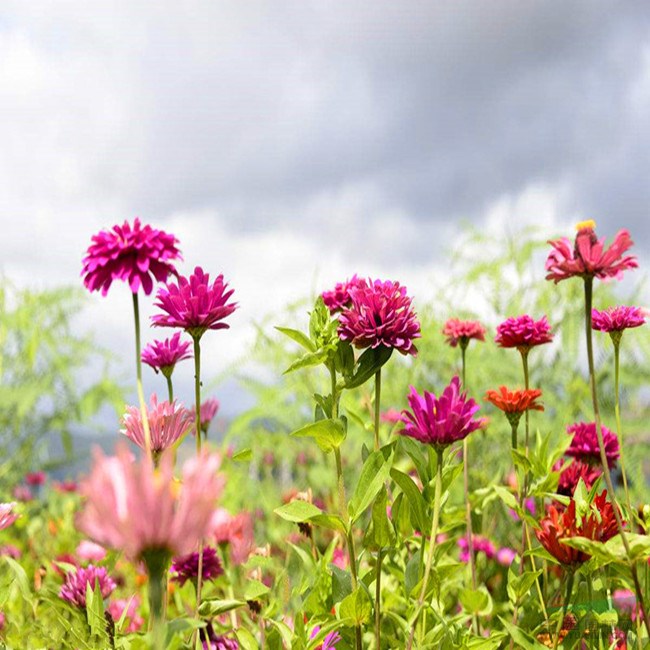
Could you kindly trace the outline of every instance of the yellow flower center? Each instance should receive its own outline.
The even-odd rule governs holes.
[[[596,224],[594,220],[586,220],[580,222],[576,224],[576,231],[587,229],[595,230],[596,226]]]

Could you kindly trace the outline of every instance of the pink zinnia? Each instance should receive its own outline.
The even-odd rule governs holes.
[[[215,398],[210,398],[202,402],[200,410],[200,423],[201,429],[205,432],[216,415],[220,406],[219,401]],[[196,416],[196,411],[195,407],[191,407],[190,412],[192,423],[194,423]],[[194,429],[192,433],[195,433]]]
[[[142,352],[141,357],[142,362],[153,368],[156,373],[160,371],[166,377],[171,375],[176,364],[182,360],[191,358],[192,354],[189,350],[191,343],[190,341],[180,342],[181,332],[176,332],[172,337],[161,341],[156,340],[146,346]]]
[[[488,559],[493,559],[496,555],[496,549],[493,543],[487,538],[480,535],[472,535],[472,538],[474,554],[478,554],[480,552],[484,553]],[[460,537],[457,542],[457,544],[460,549],[460,554],[459,559],[463,562],[470,562],[468,539],[465,537]]]
[[[151,397],[150,407],[146,409],[151,438],[151,452],[158,454],[174,445],[191,427],[193,423],[191,412],[176,402],[163,401],[159,403],[154,393]],[[146,448],[140,408],[132,406],[127,406],[127,411],[121,420],[124,428],[119,431],[143,449]]]
[[[132,228],[126,220],[123,225],[116,225],[110,230],[104,230],[93,236],[91,244],[83,260],[84,285],[91,291],[102,289],[102,296],[107,294],[113,280],[122,280],[128,283],[132,292],[137,293],[141,286],[147,296],[152,292],[154,284],[152,277],[159,282],[166,281],[170,273],[177,273],[171,261],[182,258],[176,246],[178,242],[175,236],[154,228],[149,225],[141,226],[140,220],[135,218]]]
[[[563,495],[572,497],[581,478],[589,490],[602,474],[602,470],[597,467],[584,462],[576,458],[565,468],[561,471],[559,479],[557,493]],[[600,458],[597,446],[596,452]],[[560,466],[563,461],[559,461]]]
[[[591,465],[601,465],[601,459],[595,423],[579,422],[567,427],[567,433],[573,435],[571,443],[565,454]],[[602,432],[608,467],[613,468],[620,454],[619,449],[619,443],[616,434],[611,431],[606,427],[602,426]]]
[[[196,267],[193,274],[188,278],[180,276],[177,283],[168,283],[165,287],[161,287],[157,293],[155,306],[161,309],[165,313],[152,316],[152,321],[154,326],[182,328],[195,338],[199,337],[209,329],[225,329],[230,327],[223,321],[236,310],[238,304],[227,302],[234,290],[228,288],[221,274],[210,284],[209,274],[204,273],[200,267]]]
[[[101,562],[106,556],[107,552],[104,547],[89,540],[82,540],[78,545],[75,552],[77,556],[83,560],[95,562]]]
[[[38,471],[25,474],[25,482],[30,486],[35,487],[40,486],[44,484],[46,480],[46,475],[44,471]]]
[[[0,503],[0,530],[6,529],[10,526],[17,520],[19,516],[14,510],[16,504],[14,501],[9,503]]]
[[[604,238],[598,239],[595,233],[595,223],[592,221],[580,222],[577,227],[578,231],[574,243],[567,238],[547,242],[553,247],[546,261],[545,267],[548,272],[545,279],[552,280],[556,283],[572,277],[621,278],[623,271],[636,268],[638,264],[635,255],[622,256],[633,244],[628,231],[623,229],[617,233],[611,246],[605,251]]]
[[[351,305],[351,298],[350,293],[351,289],[362,286],[366,286],[365,280],[358,278],[355,273],[351,279],[341,283],[337,283],[333,290],[322,292],[323,301],[330,311],[331,314],[342,311]]]
[[[221,458],[216,454],[202,453],[185,462],[182,473],[182,483],[178,483],[173,477],[173,460],[170,454],[163,454],[160,466],[156,469],[146,456],[137,463],[125,446],[120,445],[115,457],[106,457],[100,450],[96,450],[93,471],[81,484],[80,492],[86,499],[84,510],[79,515],[76,526],[97,543],[123,551],[130,560],[139,561],[147,550],[165,551],[173,555],[183,555],[191,552],[208,533],[216,501],[224,488],[224,479],[218,472]]]
[[[131,633],[139,631],[144,623],[144,619],[138,614],[138,609],[140,605],[140,601],[137,595],[135,595],[129,599],[116,599],[111,601],[106,609],[116,625],[120,620],[126,611],[124,622],[125,627],[120,631],[123,633]]]
[[[479,321],[465,321],[455,318],[451,318],[446,322],[442,331],[446,338],[446,342],[452,347],[456,347],[460,344],[461,347],[466,347],[471,339],[481,341],[485,341],[485,337],[486,329]]]
[[[232,564],[239,565],[246,561],[254,548],[254,533],[252,516],[246,511],[233,516],[223,508],[219,508],[214,513],[211,524],[211,534],[217,543],[229,546]]]
[[[196,579],[198,575],[199,553],[196,551],[186,555],[174,558],[171,566],[172,580],[178,583],[182,586],[186,581]],[[202,553],[202,581],[215,579],[224,573],[223,567],[215,549],[209,546],[204,546]]]
[[[406,289],[397,282],[377,280],[373,282],[364,283],[350,290],[351,302],[350,307],[343,310],[339,318],[338,335],[343,340],[350,341],[356,348],[377,348],[381,346],[397,350],[401,353],[415,356],[418,352],[412,340],[421,337],[420,324],[412,307],[412,299],[406,294]]]
[[[432,445],[439,448],[444,447],[464,438],[472,432],[483,427],[486,422],[482,419],[475,419],[474,415],[480,408],[473,399],[467,398],[466,393],[461,393],[459,377],[455,376],[438,399],[432,392],[425,391],[421,397],[412,385],[408,401],[412,411],[402,410],[402,421],[406,427],[397,433],[417,439],[423,443]]]
[[[65,581],[60,590],[59,595],[62,599],[80,608],[86,608],[86,595],[88,584],[93,592],[98,584],[101,592],[102,598],[107,598],[113,591],[116,587],[116,584],[108,574],[105,567],[97,567],[90,564],[85,568],[79,568],[66,574]]]
[[[592,329],[609,333],[621,332],[625,329],[639,327],[645,323],[645,314],[640,308],[632,306],[619,306],[600,311],[592,309]]]
[[[516,347],[520,352],[526,352],[532,347],[551,342],[553,337],[547,318],[544,315],[540,320],[536,321],[528,315],[523,315],[516,317],[511,317],[497,326],[497,334],[494,341],[500,346],[506,348]]]

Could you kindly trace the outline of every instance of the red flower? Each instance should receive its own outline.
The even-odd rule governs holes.
[[[508,391],[507,386],[501,386],[498,391],[494,390],[488,390],[484,398],[505,413],[522,413],[528,410],[535,410],[544,411],[543,405],[535,401],[543,394],[541,390],[535,389]]]
[[[521,353],[527,351],[532,347],[551,342],[553,338],[546,316],[544,316],[538,321],[536,321],[528,315],[524,315],[516,317],[512,317],[497,326],[497,334],[494,341],[501,347],[508,348],[516,347]]]
[[[446,342],[452,347],[456,347],[460,344],[461,347],[466,347],[470,339],[474,339],[480,341],[485,341],[485,337],[486,329],[479,321],[465,321],[455,318],[451,318],[446,322],[442,331],[446,338]]]

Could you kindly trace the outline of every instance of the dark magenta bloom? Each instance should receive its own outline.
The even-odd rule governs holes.
[[[598,467],[584,462],[576,458],[565,468],[561,471],[559,479],[557,493],[563,495],[572,497],[581,478],[589,490],[602,474],[602,470]],[[560,465],[563,461],[559,461]]]
[[[214,630],[211,623],[208,622],[205,629],[205,633],[208,635],[206,640],[203,633],[201,635],[203,650],[239,650],[240,646],[236,640],[222,635],[218,635]]]
[[[417,439],[422,443],[429,444],[441,448],[463,439],[472,432],[483,427],[485,423],[485,419],[475,419],[474,415],[480,408],[473,399],[467,398],[466,393],[460,393],[460,379],[456,376],[444,390],[439,399],[433,393],[426,391],[420,396],[412,385],[408,401],[412,411],[402,410],[402,421],[406,427],[397,433]]]
[[[86,591],[89,584],[93,591],[98,583],[101,592],[102,598],[108,597],[116,587],[116,584],[108,574],[105,567],[99,567],[89,564],[86,568],[81,567],[66,574],[65,581],[60,590],[59,595],[62,599],[81,608],[85,608],[86,604]]]
[[[188,277],[179,276],[177,285],[172,282],[158,290],[155,306],[166,313],[154,315],[152,321],[154,326],[183,328],[194,337],[199,337],[209,329],[225,329],[230,327],[223,321],[236,310],[238,304],[227,302],[234,290],[230,289],[220,273],[211,285],[209,275],[205,273],[200,267],[196,267],[193,274]]]
[[[471,339],[481,341],[485,341],[486,328],[478,321],[461,320],[456,318],[452,318],[447,320],[442,331],[446,338],[446,342],[452,347],[457,347],[460,343],[461,347],[466,347]]]
[[[549,324],[545,316],[536,322],[529,314],[516,317],[511,317],[497,326],[497,334],[494,341],[500,346],[506,348],[510,348],[514,347],[522,351],[526,351],[535,346],[551,342],[553,337]]]
[[[570,456],[591,465],[601,465],[601,460],[595,423],[579,422],[567,427],[567,433],[572,434],[573,438],[569,447],[565,453]],[[617,460],[620,454],[619,449],[619,442],[616,434],[611,431],[606,427],[602,425],[602,433],[608,465],[610,469],[615,466]]]
[[[342,311],[350,306],[352,301],[350,294],[351,289],[362,286],[366,284],[364,280],[358,278],[356,274],[349,280],[336,284],[333,290],[324,292],[321,294],[324,303],[328,308],[332,314]]]
[[[186,555],[174,558],[171,566],[172,580],[178,583],[182,586],[186,581],[198,578],[198,570],[199,552],[193,552]],[[215,549],[209,546],[203,547],[202,579],[203,581],[215,579],[224,573],[223,567]]]
[[[619,306],[600,311],[592,309],[592,329],[609,333],[616,332],[621,332],[625,329],[639,327],[645,323],[645,314],[640,308],[632,306]]]
[[[121,280],[127,282],[132,292],[137,293],[141,286],[147,296],[152,292],[155,280],[159,282],[165,282],[169,275],[177,273],[172,261],[182,258],[176,246],[178,242],[175,236],[147,225],[143,226],[137,217],[132,226],[126,220],[123,225],[116,225],[110,230],[103,230],[92,237],[92,243],[84,257],[82,273],[85,285],[90,291],[101,290],[103,295],[107,294],[113,280]]]
[[[28,473],[25,476],[25,483],[30,486],[37,487],[43,485],[46,481],[46,473],[43,471],[38,471],[34,472]]]
[[[146,346],[142,352],[141,357],[142,362],[153,368],[156,373],[160,371],[166,376],[171,375],[174,368],[177,363],[182,360],[191,358],[192,354],[190,350],[191,345],[190,341],[180,342],[181,332],[176,332],[172,337],[161,341],[156,340]]]
[[[397,282],[375,280],[350,289],[351,305],[343,310],[339,318],[338,334],[341,339],[351,342],[357,348],[375,348],[382,346],[398,350],[402,354],[417,355],[417,349],[412,341],[421,336],[419,321],[411,306],[412,300],[406,293],[406,289]]]

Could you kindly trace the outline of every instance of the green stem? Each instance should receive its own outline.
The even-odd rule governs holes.
[[[567,581],[566,593],[561,615],[558,621],[553,642],[553,650],[557,649],[559,641],[559,637],[569,605],[574,581],[574,572],[570,572]]]
[[[381,368],[375,373],[375,393],[374,416],[374,450],[377,451],[380,447],[379,437],[380,421],[380,408],[381,386]]]
[[[145,450],[149,458],[151,458],[151,437],[143,389],[142,376],[141,347],[140,326],[139,306],[137,293],[132,293],[135,329],[135,343],[136,363],[137,391],[144,433]]]
[[[512,422],[511,423],[511,445],[512,449],[517,449],[517,437],[518,423]]]
[[[634,516],[632,508],[625,467],[623,448],[624,450],[620,410],[620,385],[619,380],[620,374],[620,341],[614,340],[614,355],[615,377],[615,414],[617,431],[616,431],[619,441],[619,459],[625,494],[628,511],[628,520],[632,520]]]
[[[196,335],[193,338],[193,346],[195,369],[195,420],[196,450],[198,456],[201,452],[201,382],[200,378],[201,366],[200,336]],[[201,602],[203,559],[203,539],[199,540],[198,557],[198,569],[196,585],[196,616],[198,619]]]
[[[167,592],[167,579],[169,558],[166,553],[154,550],[145,553],[143,557],[149,577],[149,589],[150,627],[152,631],[153,641],[152,646],[153,650],[163,650],[165,645],[166,628],[165,624]]]
[[[383,550],[380,546],[377,556],[376,573],[375,598],[375,638],[377,650],[381,649],[381,577],[382,555]],[[381,367],[375,374],[375,392],[374,415],[374,447],[375,451],[380,449],[379,433],[380,427],[380,412],[381,390]]]
[[[639,580],[636,565],[631,559],[631,550],[624,530],[620,512],[617,502],[607,460],[597,395],[597,389],[594,364],[592,336],[592,321],[591,317],[593,292],[593,276],[584,277],[585,303],[585,328],[587,343],[587,351],[590,381],[597,436],[603,473],[612,504],[618,529],[626,554],[634,584],[637,598],[647,632],[650,636],[650,622],[645,606],[643,594]]]
[[[167,385],[168,391],[168,396],[170,404],[172,403],[174,399],[173,386],[172,384],[171,375],[167,375],[166,378]]]

